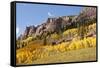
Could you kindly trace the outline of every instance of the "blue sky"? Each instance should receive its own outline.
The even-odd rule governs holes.
[[[74,15],[78,15],[80,12],[82,8],[83,7],[73,6],[63,6],[59,5],[61,6],[57,5],[48,5],[38,4],[24,3],[17,3],[16,6],[16,28],[17,30],[16,35],[18,36],[22,33],[23,33],[26,27],[26,26],[35,25],[36,26],[42,23],[47,20],[48,17],[52,17],[63,16]]]

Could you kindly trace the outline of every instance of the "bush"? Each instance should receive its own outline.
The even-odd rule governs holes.
[[[16,63],[20,64],[21,63],[32,63],[32,53],[30,51],[26,50],[22,50],[22,51],[17,52],[16,57]]]
[[[51,34],[51,38],[56,40],[57,38],[58,40],[60,36],[58,34],[54,33],[55,34]]]
[[[71,29],[70,29],[63,32],[63,36],[66,36],[69,37],[67,36],[72,37],[77,36],[77,29],[75,28]]]

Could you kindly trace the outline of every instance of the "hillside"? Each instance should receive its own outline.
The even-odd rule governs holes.
[[[96,8],[88,7],[84,8],[83,9],[76,17],[76,15],[70,16],[63,16],[52,18],[48,18],[46,22],[42,23],[42,24],[35,27],[36,26],[32,25],[26,28],[23,34],[20,35],[16,41],[17,42],[16,59],[16,63],[19,64],[39,64],[39,62],[44,63],[49,63],[63,62],[67,62],[84,61],[95,61],[96,59],[96,25]],[[47,60],[49,61],[46,61]]]

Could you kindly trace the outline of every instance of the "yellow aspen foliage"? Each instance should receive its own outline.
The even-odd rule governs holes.
[[[96,47],[96,38],[93,38],[91,41],[91,43],[92,47]]]
[[[93,23],[95,24],[89,25],[89,30],[96,28],[96,23]]]
[[[69,45],[68,49],[71,50],[75,50],[76,48],[76,46],[74,42],[73,42]]]
[[[16,53],[16,63],[19,64],[23,64],[21,63],[25,64],[23,63],[30,64],[35,60],[43,58],[41,59],[43,59],[47,57],[48,59],[48,57],[57,53],[60,54],[58,53],[62,52],[60,53],[69,51],[73,50],[77,50],[85,48],[96,47],[96,37],[94,36],[89,36],[91,37],[87,36],[93,31],[94,33],[96,30],[96,23],[94,24],[92,24],[88,26],[88,32],[84,34],[88,34],[88,35],[84,36],[84,38],[80,39],[80,37],[76,35],[79,33],[77,33],[78,29],[77,28],[69,29],[63,32],[64,37],[65,36],[70,35],[69,37],[72,37],[72,40],[70,41],[66,41],[53,45],[48,45],[50,44],[43,46],[32,46],[31,44],[31,47],[23,47],[22,49],[22,45],[17,45],[17,47],[21,48],[17,50]],[[21,42],[17,44],[21,44],[25,43],[28,44],[30,44],[28,43],[32,41],[32,37],[28,37],[27,39],[19,41]],[[53,35],[52,33],[50,37],[53,39],[57,39],[58,40],[60,39],[60,35],[55,33]],[[36,45],[38,44],[33,44]],[[95,33],[94,34],[95,36]]]
[[[82,41],[84,48],[88,48],[89,47],[89,43],[85,37],[83,41]]]
[[[55,48],[51,45],[46,45],[45,48],[47,51],[53,51],[54,49]]]
[[[26,50],[22,51],[21,51],[17,53],[16,57],[17,63],[26,63],[24,62],[28,63],[31,63],[32,57],[32,53]]]
[[[33,37],[29,37],[25,40],[28,41],[30,41],[28,42],[32,41]]]
[[[60,48],[61,53],[62,52],[67,51],[67,45],[69,44],[65,43],[61,43]]]
[[[51,35],[51,38],[54,39],[59,39],[60,36],[57,34],[55,33]]]
[[[60,50],[59,49],[59,45],[55,45],[57,46],[53,46],[54,50],[59,52]]]
[[[48,52],[44,52],[44,57],[48,57]]]
[[[96,47],[96,38],[94,38],[90,41],[92,42],[92,47]]]
[[[82,40],[79,41],[79,40],[75,42],[76,49],[79,49],[84,48],[83,43],[82,45]]]
[[[74,28],[72,29],[70,29],[63,32],[63,35],[66,36],[70,35],[75,36],[77,36],[77,33],[78,29]]]
[[[87,39],[88,46],[87,44],[88,47],[92,47],[92,39],[94,38],[90,37]]]

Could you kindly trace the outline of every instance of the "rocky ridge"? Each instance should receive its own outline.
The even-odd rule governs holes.
[[[36,27],[33,25],[26,27],[26,28],[23,34],[22,34],[17,38],[21,40],[25,39],[30,36],[40,36],[44,33],[47,32],[54,33],[52,32],[57,32],[57,33],[63,30],[65,29],[63,28],[67,28],[67,29],[79,22],[93,20],[97,19],[96,18],[96,8],[92,7],[86,7],[84,8],[83,8],[81,12],[80,11],[79,15],[67,16],[63,16],[52,18],[48,18],[47,21],[40,25],[39,25]]]

